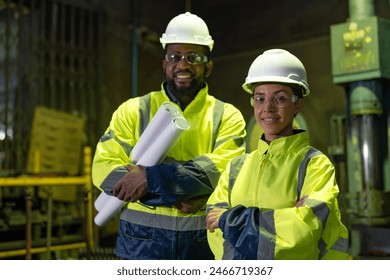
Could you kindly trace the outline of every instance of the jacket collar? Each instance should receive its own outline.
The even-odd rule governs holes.
[[[258,152],[262,154],[266,153],[271,154],[289,154],[295,152],[300,149],[306,146],[310,145],[308,132],[304,130],[294,130],[292,135],[284,137],[279,138],[274,140],[269,144],[263,140],[263,134],[261,137],[258,144]]]

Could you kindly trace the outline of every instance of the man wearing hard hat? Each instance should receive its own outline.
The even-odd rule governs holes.
[[[205,202],[216,186],[221,174],[231,159],[245,152],[245,122],[241,113],[232,105],[221,101],[210,95],[208,85],[204,80],[211,75],[213,64],[209,57],[214,43],[205,22],[196,15],[187,12],[177,16],[171,20],[160,40],[165,53],[162,65],[165,78],[160,90],[152,92],[143,96],[130,99],[123,103],[114,113],[108,128],[98,144],[93,162],[93,182],[99,189],[124,201],[129,202],[121,214],[119,229],[115,252],[117,256],[127,259],[213,259],[212,254],[207,243],[205,221]],[[153,117],[164,102],[169,102],[175,105],[190,125],[189,129],[182,133],[177,143],[172,146],[163,162],[149,167],[143,167],[132,164],[131,151],[139,140],[145,126]]]
[[[249,154],[240,156],[234,159],[223,174],[216,189],[209,199],[207,222],[209,242],[216,259],[348,259],[348,231],[342,223],[337,198],[339,190],[335,177],[335,169],[328,157],[311,146],[307,131],[294,129],[292,120],[303,108],[303,97],[310,93],[305,69],[300,60],[289,52],[281,49],[273,49],[265,52],[256,58],[250,67],[247,78],[243,86],[244,90],[251,94],[251,102],[257,122],[264,132],[259,140],[257,149]]]

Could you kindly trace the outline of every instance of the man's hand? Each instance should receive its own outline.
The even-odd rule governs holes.
[[[122,178],[113,188],[113,194],[119,199],[128,202],[135,202],[142,197],[147,193],[147,187],[146,172],[145,167],[130,164],[125,166],[129,173]]]
[[[207,229],[211,232],[215,232],[213,231],[220,226],[218,226],[220,216],[226,211],[228,210],[224,208],[215,208],[211,210],[210,211],[206,218],[206,225]]]
[[[176,203],[175,206],[178,209],[183,213],[189,214],[191,213],[195,213],[200,210],[204,206],[207,201],[208,198],[206,197],[202,198],[198,198],[185,201]]]

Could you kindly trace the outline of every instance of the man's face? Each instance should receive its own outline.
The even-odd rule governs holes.
[[[197,94],[199,90],[203,87],[205,78],[211,74],[213,63],[210,61],[197,64],[191,64],[186,59],[181,57],[179,61],[169,61],[165,59],[162,61],[163,70],[168,87],[173,94],[180,100],[192,100]],[[166,53],[169,57],[173,55],[177,57],[189,54],[198,54],[204,57],[207,53],[207,49],[203,46],[191,44],[169,44],[166,48]]]

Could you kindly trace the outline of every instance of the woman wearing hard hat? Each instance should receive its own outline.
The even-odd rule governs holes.
[[[302,110],[304,103],[303,97],[310,93],[305,68],[299,59],[287,51],[280,49],[271,49],[256,58],[250,67],[243,89],[252,95],[251,100],[257,122],[264,132],[260,138],[257,150],[233,159],[221,177],[216,189],[210,197],[207,204],[207,215],[208,240],[216,259],[348,259],[348,231],[341,222],[337,199],[339,190],[335,177],[335,169],[329,159],[322,153],[311,146],[307,131],[293,129],[294,116]]]

